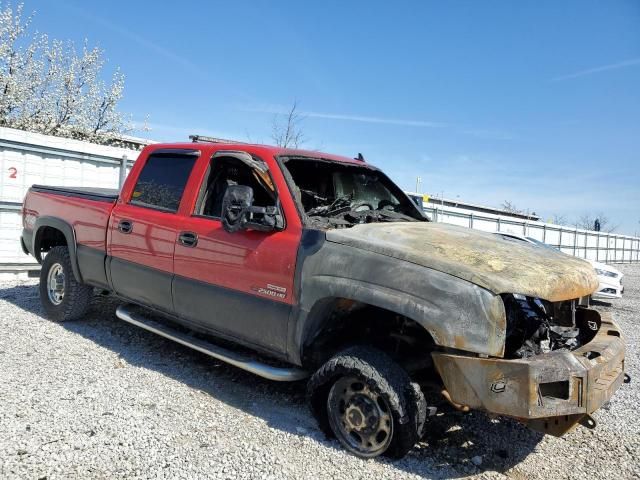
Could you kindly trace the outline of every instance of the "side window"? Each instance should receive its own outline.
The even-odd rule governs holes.
[[[275,204],[276,195],[272,180],[268,173],[252,168],[237,158],[229,157],[218,157],[213,159],[208,177],[203,186],[204,190],[194,212],[197,215],[220,218],[222,211],[222,201],[228,186],[233,185],[243,185],[251,187],[254,193],[254,206],[268,207]]]
[[[174,153],[169,154],[160,153],[149,156],[139,176],[130,201],[131,204],[155,208],[172,212],[177,212],[189,175],[197,159],[197,155]]]

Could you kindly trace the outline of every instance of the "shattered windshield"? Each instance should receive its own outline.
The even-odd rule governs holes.
[[[315,159],[295,158],[284,161],[284,166],[295,186],[295,195],[300,206],[307,216],[307,223],[319,228],[342,228],[364,223],[406,221],[427,221],[412,201],[381,172],[369,167]]]

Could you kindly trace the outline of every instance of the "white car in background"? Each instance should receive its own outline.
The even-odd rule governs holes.
[[[600,283],[597,291],[592,294],[591,298],[597,300],[608,300],[621,298],[625,288],[622,284],[623,273],[612,266],[589,259],[584,259],[592,265],[598,277]],[[556,248],[532,237],[527,237],[515,234],[504,232],[493,232],[497,235],[502,237],[507,240],[525,242],[542,247],[556,249]]]
[[[624,288],[622,284],[623,273],[609,265],[591,260],[587,260],[594,268],[598,276],[600,283],[597,291],[592,296],[593,299],[607,300],[621,298]]]

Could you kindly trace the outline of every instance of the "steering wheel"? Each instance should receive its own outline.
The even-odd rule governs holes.
[[[394,203],[388,199],[384,199],[379,202],[378,207],[379,210],[387,209],[390,210],[394,210]],[[390,209],[386,207],[391,207]]]
[[[363,211],[362,208],[363,207],[367,207],[367,209],[372,211],[375,210],[375,209],[372,204],[371,204],[367,202],[362,202],[352,207],[351,210],[356,212]]]

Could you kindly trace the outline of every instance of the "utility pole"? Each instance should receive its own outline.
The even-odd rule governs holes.
[[[420,193],[419,186],[421,184],[421,180],[422,181],[420,176],[417,176],[416,179],[416,187],[415,191],[416,193]]]

